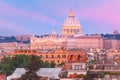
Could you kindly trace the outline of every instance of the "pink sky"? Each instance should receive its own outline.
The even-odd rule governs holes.
[[[7,1],[1,0],[0,3],[0,17],[1,17],[0,21],[0,25],[1,33],[4,35],[8,35],[9,33],[8,34],[4,33],[3,27],[8,29],[5,30],[8,31],[13,31],[18,33],[19,34],[23,33],[24,34],[42,34],[47,33],[53,30],[55,30],[59,33],[61,32],[61,28],[65,18],[67,17],[71,8],[72,8],[75,14],[79,19],[81,24],[84,31],[82,32],[87,33],[93,33],[92,30],[96,33],[108,33],[113,31],[117,29],[120,31],[119,29],[120,27],[120,0],[101,0],[99,1],[95,0],[87,1],[89,0],[79,1],[71,1],[73,0],[67,1],[58,1],[54,0],[52,1],[46,0],[48,1],[42,1],[42,2],[38,0],[34,1],[29,1],[29,2],[21,0],[16,1],[10,0],[12,1]],[[91,30],[88,29],[92,28],[93,29]],[[6,24],[10,24],[9,26]]]

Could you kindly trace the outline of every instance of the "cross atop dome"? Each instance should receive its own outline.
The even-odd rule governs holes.
[[[69,15],[69,17],[74,17],[75,16],[72,9],[71,8]]]

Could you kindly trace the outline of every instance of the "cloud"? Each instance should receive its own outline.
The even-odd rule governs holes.
[[[32,11],[22,10],[24,9],[17,8],[11,5],[4,2],[0,1],[0,14],[10,16],[16,17],[19,16],[26,18],[40,21],[45,23],[48,22],[51,24],[58,25],[60,24],[55,20],[45,15],[40,14],[42,13],[37,13]]]

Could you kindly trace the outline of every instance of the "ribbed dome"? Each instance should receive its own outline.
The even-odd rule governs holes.
[[[62,28],[62,35],[72,36],[78,33],[80,33],[82,36],[82,31],[81,26],[79,21],[75,16],[72,10],[71,11],[69,15],[65,20]]]
[[[75,17],[70,17],[69,15],[69,17],[65,19],[63,26],[64,29],[68,28],[79,28],[81,26],[78,19]],[[74,26],[75,27],[73,27],[73,26]]]

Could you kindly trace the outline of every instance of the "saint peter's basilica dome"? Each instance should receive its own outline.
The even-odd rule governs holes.
[[[75,16],[72,10],[71,10],[68,17],[65,19],[62,29],[62,35],[65,36],[74,36],[74,35],[79,33],[79,35],[82,35],[82,31],[81,26],[79,21]]]

